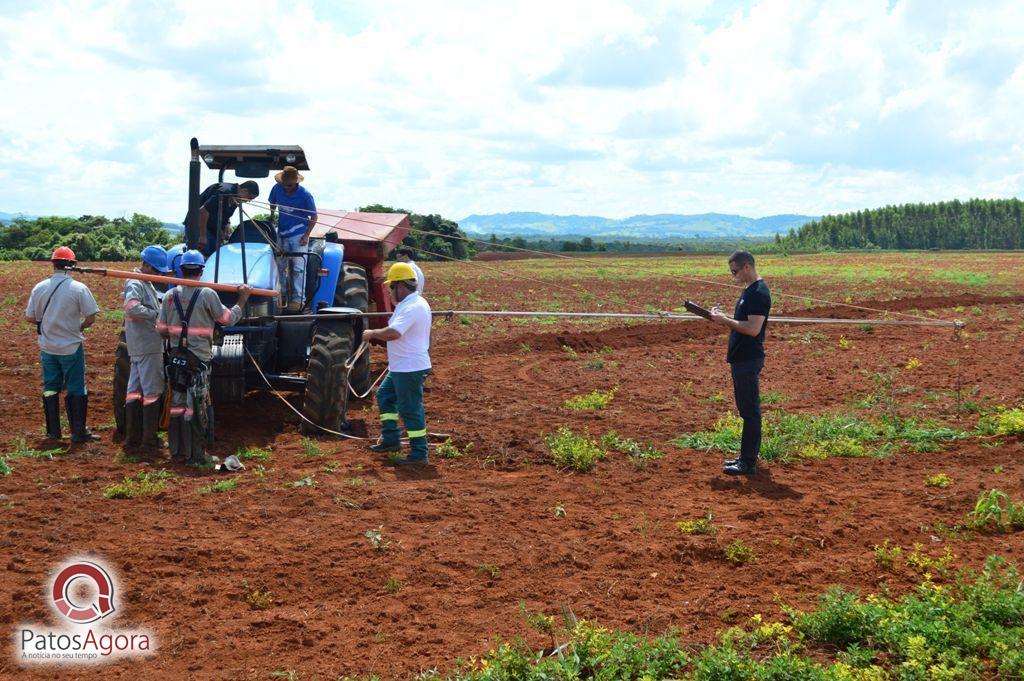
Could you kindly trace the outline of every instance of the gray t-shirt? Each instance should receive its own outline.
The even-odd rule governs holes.
[[[41,350],[54,355],[69,355],[75,353],[85,337],[81,329],[81,323],[84,318],[99,312],[99,308],[86,284],[73,280],[67,272],[57,271],[49,278],[39,283],[33,288],[25,312],[26,317],[42,322],[38,343]],[[67,282],[56,288],[63,281]]]

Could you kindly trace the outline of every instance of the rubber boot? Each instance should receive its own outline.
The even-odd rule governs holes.
[[[158,401],[142,407],[142,423],[141,446],[148,449],[161,450],[167,446],[167,443],[162,440],[158,435],[159,426],[162,413],[162,401]]]
[[[125,403],[125,438],[123,444],[124,449],[133,449],[139,447],[142,441],[142,433],[143,423],[142,406],[140,400],[133,400]]]
[[[190,443],[190,431],[189,424],[185,422],[183,417],[179,416],[175,416],[170,418],[168,430],[169,448],[171,456],[171,461],[175,463],[185,463],[188,458],[188,446],[186,442]]]
[[[60,417],[60,404],[59,393],[53,395],[43,396],[42,400],[46,426],[47,438],[53,440],[60,440],[62,436]]]
[[[426,437],[419,437],[415,438],[410,438],[410,450],[407,456],[394,462],[397,465],[424,465],[428,463],[428,443]]]
[[[100,440],[98,435],[91,433],[87,427],[88,401],[88,395],[67,395],[65,399],[65,403],[71,428],[71,439],[72,443],[82,443]]]
[[[205,450],[207,442],[207,433],[200,419],[195,417],[184,422],[184,437],[190,442],[188,456],[186,462],[187,465],[197,467],[203,466],[207,463],[205,454]]]

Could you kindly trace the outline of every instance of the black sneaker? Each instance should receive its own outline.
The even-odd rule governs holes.
[[[739,463],[740,459],[739,458],[735,458],[733,459],[727,460],[723,462],[723,466],[726,467],[733,466]]]
[[[727,475],[754,475],[756,472],[756,464],[749,464],[742,461],[738,461],[734,464],[725,466],[723,472]]]

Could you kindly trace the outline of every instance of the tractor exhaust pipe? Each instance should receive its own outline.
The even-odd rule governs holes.
[[[185,227],[185,239],[187,249],[198,249],[199,200],[200,192],[200,176],[201,164],[199,154],[199,144],[197,138],[192,138],[190,142],[191,150],[191,160],[189,165],[188,210]]]

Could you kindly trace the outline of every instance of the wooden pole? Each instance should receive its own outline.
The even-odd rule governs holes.
[[[101,268],[77,267],[66,268],[70,271],[79,272],[122,279],[135,279],[157,283],[162,283],[204,288],[210,288],[217,291],[232,293],[238,293],[239,285],[209,282],[166,276]],[[253,288],[250,295],[264,297],[275,298],[279,296],[279,291],[267,289]]]

